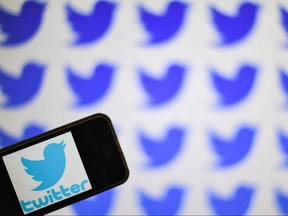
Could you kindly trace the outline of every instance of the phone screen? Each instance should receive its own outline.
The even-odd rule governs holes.
[[[12,183],[19,202],[21,206],[23,213],[27,214],[79,194],[92,189],[91,185],[77,148],[75,141],[71,132],[67,132],[24,149],[3,156],[4,163]]]

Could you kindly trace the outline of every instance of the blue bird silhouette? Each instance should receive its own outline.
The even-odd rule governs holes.
[[[41,127],[37,125],[32,124],[28,124],[24,129],[24,131],[23,136],[19,137],[15,137],[9,134],[0,128],[0,146],[5,147],[6,147],[13,144],[29,138],[35,136],[44,132],[44,129]]]
[[[78,202],[72,205],[72,207],[77,215],[107,215],[112,206],[113,206],[115,194],[115,190],[108,190],[88,199]]]
[[[278,208],[281,212],[284,215],[288,215],[288,194],[283,193],[281,190],[277,189],[275,193],[276,197],[276,200]]]
[[[239,7],[238,13],[234,16],[232,16],[226,15],[220,12],[216,9],[212,7],[211,9],[213,21],[214,24],[221,36],[221,41],[218,45],[229,45],[240,41],[244,39],[249,33],[253,27],[256,21],[257,12],[259,8],[257,5],[250,2],[243,2]]]
[[[21,157],[21,161],[25,168],[26,173],[32,176],[35,181],[41,182],[42,183],[35,188],[31,190],[36,191],[44,190],[53,186],[59,181],[63,174],[65,169],[66,163],[66,158],[65,154],[64,149],[66,145],[63,140],[59,144],[55,143],[52,143],[46,146],[44,150],[44,160],[32,160]]]
[[[176,215],[178,212],[183,201],[183,198],[185,190],[183,188],[175,187],[170,187],[166,192],[166,193],[163,197],[157,198],[153,198],[149,196],[142,192],[138,193],[140,194],[140,201],[142,206],[144,210],[147,215]]]
[[[256,77],[257,68],[252,66],[247,65],[243,65],[238,69],[237,76],[233,79],[229,79],[221,77],[223,76],[218,75],[218,72],[211,70],[213,84],[217,91],[221,99],[220,104],[223,106],[230,106],[240,102],[248,95],[252,88],[254,84]]]
[[[279,70],[280,76],[280,80],[282,88],[286,96],[287,100],[286,105],[288,104],[287,101],[288,103],[288,76],[286,72],[282,69]]]
[[[146,72],[141,69],[139,70],[141,83],[145,90],[148,94],[150,99],[149,105],[152,106],[160,105],[169,101],[176,95],[183,83],[186,70],[184,66],[173,64],[168,69],[166,73],[163,77],[159,78],[158,79],[147,75],[147,72]]]
[[[150,37],[151,38],[147,41],[147,45],[151,44],[155,44],[165,42],[175,36],[175,35],[180,29],[184,21],[186,9],[187,9],[187,5],[181,2],[175,1],[171,1],[167,8],[167,9],[164,14],[158,15],[153,14],[149,12],[141,6],[139,7],[140,17],[142,23],[146,29]]]
[[[91,77],[85,78],[77,75],[69,68],[66,69],[67,73],[68,79],[69,84],[77,98],[76,106],[81,106],[90,105],[98,101],[103,98],[106,93],[107,93],[111,86],[112,80],[115,70],[116,69],[112,66],[107,64],[101,64],[97,66],[96,66]]]
[[[69,22],[74,31],[77,35],[77,37],[73,44],[76,45],[91,43],[96,41],[103,37],[108,30],[112,23],[114,12],[116,7],[115,3],[104,1],[100,1],[95,3],[93,11],[89,14],[81,14],[77,12],[72,8],[68,5],[66,6],[67,16]]]
[[[149,157],[149,166],[154,167],[166,164],[170,161],[177,155],[183,144],[184,132],[185,131],[181,128],[171,127],[163,138],[155,140],[142,133],[139,134],[140,142],[140,143],[148,157]]]
[[[285,31],[288,36],[288,12],[285,8],[281,7],[280,6],[281,21],[283,28]]]
[[[249,152],[252,146],[254,137],[255,135],[255,129],[247,127],[241,127],[238,131],[236,135],[229,140],[225,140],[222,138],[218,136],[213,133],[210,133],[210,136],[211,142],[215,151],[218,155],[219,157],[219,161],[218,166],[223,167],[234,165],[240,162]]]
[[[212,209],[215,214],[220,215],[236,215],[238,216],[245,215],[248,210],[251,203],[252,198],[254,191],[254,189],[250,187],[244,186],[239,186],[236,190],[234,194],[232,196],[225,198],[220,197],[213,192],[209,192],[209,198]]]
[[[28,1],[24,3],[24,4],[20,13],[16,15],[10,12],[6,11],[0,6],[0,28],[5,35],[5,40],[0,43],[0,44],[5,45],[17,45],[27,41],[33,37],[38,30],[41,24],[45,7],[45,4],[34,1]]]
[[[26,64],[22,70],[22,73],[20,77],[15,77],[10,75],[1,68],[0,69],[0,89],[4,93],[5,97],[5,102],[0,106],[7,107],[12,107],[22,105],[32,100],[36,95],[39,91],[43,81],[45,66],[29,62],[31,63]]]
[[[285,156],[285,160],[284,165],[286,167],[288,167],[288,135],[286,135],[283,131],[279,130],[278,129],[277,136],[278,134],[279,146],[280,146],[282,151]]]

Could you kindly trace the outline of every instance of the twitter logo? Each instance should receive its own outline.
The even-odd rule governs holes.
[[[185,134],[184,129],[175,127],[170,127],[172,128],[169,128],[165,136],[161,138],[150,138],[150,137],[143,133],[139,133],[139,135],[140,143],[144,151],[148,157],[149,159],[149,166],[151,167],[155,167],[163,165],[171,161],[179,152],[183,144],[184,134]]]
[[[38,93],[43,82],[45,67],[41,65],[35,63],[29,62],[24,67],[20,76],[21,77],[16,77],[11,75],[0,67],[0,91],[4,92],[5,99],[3,104],[0,104],[0,106],[5,107],[12,107],[19,106],[25,104],[33,99]]]
[[[255,190],[251,187],[246,186],[242,185],[237,188],[234,194],[233,194],[229,197],[220,197],[213,192],[209,192],[208,197],[209,195],[209,199],[213,212],[218,215],[235,215],[239,216],[247,214],[246,213],[249,209],[254,191]]]
[[[151,197],[142,192],[139,193],[140,199],[141,204],[145,212],[145,214],[150,215],[177,215],[181,206],[182,202],[183,202],[185,190],[183,188],[177,187],[169,187],[166,192],[166,193],[163,197],[157,198]]]
[[[159,78],[152,77],[148,75],[147,76],[147,72],[141,69],[139,71],[140,77],[140,81],[142,85],[149,97],[149,104],[150,106],[154,106],[161,105],[171,100],[179,91],[182,85],[187,70],[184,66],[175,64],[172,64],[167,70],[165,75]]]
[[[284,215],[288,215],[288,194],[284,194],[281,190],[277,189],[279,190],[275,190],[277,191],[275,192],[277,205],[279,209],[283,216]]]
[[[225,78],[219,75],[218,72],[213,69],[210,72],[212,76],[212,81],[215,88],[220,98],[220,104],[224,107],[233,105],[242,101],[251,91],[256,79],[257,69],[258,68],[248,65],[242,65],[238,70],[237,75],[232,79]]]
[[[22,43],[26,42],[34,36],[38,30],[41,24],[45,7],[44,3],[33,1],[26,1],[23,6],[19,14],[14,14],[5,10],[0,4],[0,28],[3,33],[5,37],[4,41],[0,42],[0,44],[5,45],[18,45]]]
[[[283,91],[285,94],[287,98],[286,105],[287,107],[288,101],[288,76],[286,72],[282,69],[280,69],[279,72],[280,76],[280,80]]]
[[[166,11],[160,15],[156,15],[148,11],[144,8],[140,6],[139,10],[141,22],[145,28],[150,37],[148,41],[147,40],[147,45],[151,45],[165,42],[170,39],[174,37],[180,30],[184,21],[186,9],[187,9],[187,5],[181,2],[173,1],[169,3]]]
[[[229,139],[225,139],[221,137],[220,137],[214,133],[210,133],[210,137],[211,143],[216,154],[218,154],[219,158],[218,166],[221,167],[225,167],[237,164],[238,163],[246,157],[251,150],[252,145],[254,140],[255,133],[256,133],[254,128],[246,127],[241,127],[233,137]]]
[[[79,106],[78,107],[90,105],[101,100],[108,92],[112,85],[113,76],[116,69],[112,66],[107,64],[100,64],[96,66],[91,76],[87,78],[76,75],[76,73],[68,67],[66,69],[69,85],[71,88],[77,99],[75,106]]]
[[[15,137],[9,134],[0,128],[0,146],[5,147],[9,146],[10,145],[21,141],[29,138],[35,136],[44,132],[44,129],[38,125],[30,124],[24,128],[24,132],[22,136],[23,137]]]
[[[92,12],[89,14],[81,14],[76,11],[69,5],[66,6],[67,17],[70,24],[72,28],[77,36],[76,40],[72,43],[75,45],[80,45],[89,43],[97,41],[105,35],[111,26],[116,7],[115,3],[104,1],[100,1],[95,4]]]
[[[233,16],[226,15],[216,9],[212,7],[210,10],[212,14],[212,20],[219,33],[221,37],[221,42],[220,40],[219,45],[230,45],[238,42],[242,40],[247,37],[249,33],[253,28],[256,22],[257,13],[259,8],[259,6],[253,3],[249,2],[243,2],[239,7],[237,14]]]
[[[64,149],[66,145],[63,139],[59,144],[55,143],[48,144],[44,150],[44,160],[32,160],[21,157],[21,161],[25,168],[26,173],[32,176],[32,179],[37,181],[42,183],[35,188],[31,190],[36,191],[44,190],[53,186],[59,181],[63,174],[65,169],[66,163],[66,158],[65,154]]]
[[[282,7],[280,7],[281,21],[283,28],[284,29],[286,34],[288,35],[288,14],[287,10]]]
[[[288,167],[288,137],[283,131],[279,130],[278,130],[277,134],[279,142],[280,147],[282,151],[285,156],[285,161],[284,163],[285,167]]]
[[[106,215],[110,212],[109,211],[113,205],[115,196],[115,190],[111,190],[111,189],[92,197],[76,203],[72,205],[73,210],[74,210],[77,215]]]

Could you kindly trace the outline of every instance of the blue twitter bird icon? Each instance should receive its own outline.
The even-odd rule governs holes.
[[[5,107],[13,107],[22,105],[32,100],[39,91],[43,81],[45,68],[44,66],[30,62],[23,67],[22,73],[20,77],[15,77],[10,75],[1,68],[0,69],[0,91],[4,92],[5,99],[4,104],[0,104],[0,106]]]
[[[66,145],[63,140],[59,144],[55,143],[52,143],[46,146],[44,150],[44,160],[32,160],[21,157],[21,161],[25,168],[26,173],[32,176],[32,179],[37,181],[42,183],[35,188],[31,190],[36,191],[44,190],[53,186],[59,181],[63,174],[65,169],[66,163],[66,158],[65,154],[64,149]]]
[[[286,167],[288,167],[288,135],[285,134],[282,130],[278,130],[277,134],[279,142],[279,145],[282,151],[285,156],[285,160],[284,165]]]
[[[38,30],[41,24],[43,17],[45,6],[46,4],[34,1],[26,1],[24,4],[20,13],[15,15],[7,11],[0,5],[0,28],[5,35],[5,39],[0,44],[5,45],[17,45],[25,42],[32,38]]]
[[[210,72],[212,76],[212,81],[215,88],[221,99],[220,103],[223,107],[228,106],[234,105],[242,101],[251,91],[256,79],[257,69],[256,67],[249,65],[242,65],[238,70],[237,74],[234,79],[230,79],[224,78],[217,74],[219,73],[214,70],[210,70]]]
[[[179,152],[183,144],[184,133],[185,135],[184,129],[175,127],[171,127],[163,138],[159,139],[152,139],[146,135],[142,133],[139,134],[140,142],[140,143],[148,157],[149,157],[149,166],[154,167],[160,166],[165,164],[172,160]]]
[[[76,73],[69,68],[66,69],[69,84],[72,90],[77,98],[77,101],[75,105],[79,107],[84,106],[90,105],[101,100],[108,92],[112,84],[113,77],[115,70],[113,66],[106,64],[100,64],[96,66],[91,77],[86,78],[76,75]]]
[[[144,210],[147,215],[177,215],[181,206],[184,197],[185,189],[178,187],[169,187],[166,192],[166,193],[163,197],[157,198],[151,197],[142,192],[139,193],[140,199],[141,204]]]
[[[235,16],[231,16],[224,14],[220,12],[216,9],[212,7],[211,9],[213,22],[218,31],[221,36],[221,41],[218,45],[230,45],[240,41],[247,37],[249,33],[253,28],[256,22],[257,13],[259,8],[259,6],[253,3],[249,2],[245,2],[240,5],[238,12]]]
[[[275,192],[276,198],[276,200],[278,208],[282,214],[283,215],[288,215],[288,194],[286,194],[279,189],[278,188]]]
[[[182,85],[187,70],[184,66],[176,64],[172,64],[167,70],[166,74],[162,77],[158,78],[154,78],[146,74],[148,73],[141,69],[139,71],[140,77],[140,81],[142,85],[147,93],[150,99],[149,104],[150,106],[154,106],[161,105],[171,100],[179,91]]]
[[[288,77],[287,72],[282,69],[279,69],[280,79],[281,84],[284,94],[285,92],[286,98],[286,107],[288,104]]]
[[[147,31],[150,37],[151,38],[147,41],[147,45],[149,45],[161,43],[165,42],[175,36],[177,32],[179,32],[182,25],[184,21],[186,9],[187,9],[187,5],[181,2],[175,1],[173,1],[169,3],[169,4],[165,13],[161,15],[156,15],[149,12],[147,10],[140,6],[139,9],[140,16],[141,22]]]
[[[9,146],[10,145],[21,141],[29,138],[35,136],[44,132],[44,129],[41,127],[37,125],[33,124],[29,124],[24,128],[24,132],[22,137],[15,137],[9,134],[0,128],[0,146],[5,147]]]
[[[280,7],[281,21],[281,23],[285,32],[287,35],[288,37],[288,12],[284,7]],[[288,46],[287,42],[286,44],[286,48]]]
[[[108,190],[95,196],[76,203],[72,205],[72,206],[74,210],[77,215],[106,215],[110,212],[109,211],[113,205],[115,196],[115,189],[113,190]]]
[[[254,188],[242,185],[241,184],[236,190],[234,194],[229,197],[225,198],[220,197],[213,192],[209,192],[208,197],[209,195],[209,199],[213,212],[214,212],[218,215],[236,215],[238,216],[245,215],[248,210],[251,203],[252,197],[254,192]]]
[[[253,128],[245,127],[241,127],[237,132],[232,139],[226,140],[213,133],[210,133],[210,136],[211,142],[216,153],[218,154],[219,158],[218,166],[223,167],[234,165],[240,162],[246,156],[247,156],[250,151],[253,144],[253,142],[255,134],[255,129]]]
[[[93,11],[92,10],[91,14],[84,15],[77,12],[69,5],[66,6],[67,17],[70,24],[72,28],[77,35],[77,37],[73,44],[78,45],[85,44],[97,41],[105,35],[109,29],[112,23],[113,17],[115,12],[116,4],[111,2],[104,1],[100,1],[95,4]]]

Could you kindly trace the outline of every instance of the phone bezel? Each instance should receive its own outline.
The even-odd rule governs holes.
[[[128,179],[129,173],[128,167],[110,118],[106,114],[98,113],[87,117],[49,131],[0,150],[0,171],[2,170],[4,174],[0,176],[0,180],[6,184],[4,193],[1,192],[0,202],[6,201],[9,202],[8,200],[3,198],[5,195],[9,197],[10,202],[7,206],[14,204],[13,209],[9,206],[10,210],[8,213],[14,213],[12,211],[17,211],[17,215],[21,214],[24,215],[8,173],[2,157],[4,156],[20,150],[37,144],[41,142],[65,133],[71,131],[73,137],[78,151],[91,185],[92,189],[60,201],[32,212],[25,215],[33,215],[46,214],[102,192],[109,189],[124,183]],[[105,141],[96,145],[91,144],[96,141],[100,142],[101,137]],[[109,168],[114,167],[114,169],[116,165],[118,169],[109,172]],[[93,136],[91,132],[95,130],[99,130]],[[109,132],[109,134],[105,134],[105,131]],[[17,200],[15,204],[15,196]],[[103,165],[107,166],[104,169]]]

